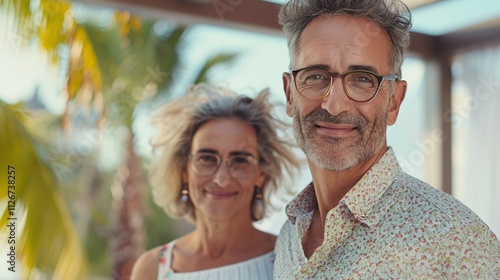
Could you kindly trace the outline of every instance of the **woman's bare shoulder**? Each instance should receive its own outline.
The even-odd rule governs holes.
[[[156,280],[157,278],[158,271],[159,255],[161,250],[163,246],[158,246],[143,253],[136,261],[133,267],[130,280]]]

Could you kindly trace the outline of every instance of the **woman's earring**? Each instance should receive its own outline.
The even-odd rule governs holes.
[[[181,201],[184,202],[188,202],[189,200],[189,195],[188,186],[185,184],[183,184],[181,192]]]
[[[254,196],[254,200],[253,213],[254,219],[259,220],[263,218],[264,214],[263,196],[262,191],[262,187],[255,186]]]

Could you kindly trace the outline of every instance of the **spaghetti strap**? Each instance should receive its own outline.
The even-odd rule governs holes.
[[[158,265],[158,275],[157,279],[160,280],[164,279],[168,275],[171,270],[170,265],[171,267],[173,248],[176,240],[173,241],[162,246],[162,247],[159,254]]]

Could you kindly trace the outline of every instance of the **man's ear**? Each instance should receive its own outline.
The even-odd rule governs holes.
[[[286,112],[289,117],[292,117],[292,106],[291,87],[292,82],[291,80],[292,78],[290,73],[284,72],[282,76],[283,83],[283,87],[286,98]]]
[[[390,100],[389,109],[386,122],[387,122],[387,125],[392,125],[396,122],[399,112],[400,107],[405,97],[407,86],[407,85],[406,81],[402,80],[395,82],[394,88],[395,87],[392,95]]]

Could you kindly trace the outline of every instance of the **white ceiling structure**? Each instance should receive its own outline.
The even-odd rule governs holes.
[[[412,10],[414,19],[413,26],[413,31],[430,35],[438,36],[460,31],[480,29],[489,26],[493,27],[498,26],[500,17],[500,2],[497,0],[458,0],[436,1],[430,1],[425,5],[421,5],[422,0],[404,0],[409,7],[413,7]]]
[[[411,50],[426,57],[433,57],[443,52],[450,53],[460,48],[500,41],[500,2],[496,0],[403,0],[413,12],[412,41]],[[279,6],[284,0],[144,0],[73,0],[89,4],[106,6],[118,9],[128,10],[142,17],[174,20],[184,24],[206,23],[267,33],[281,34],[281,30],[276,20]]]

